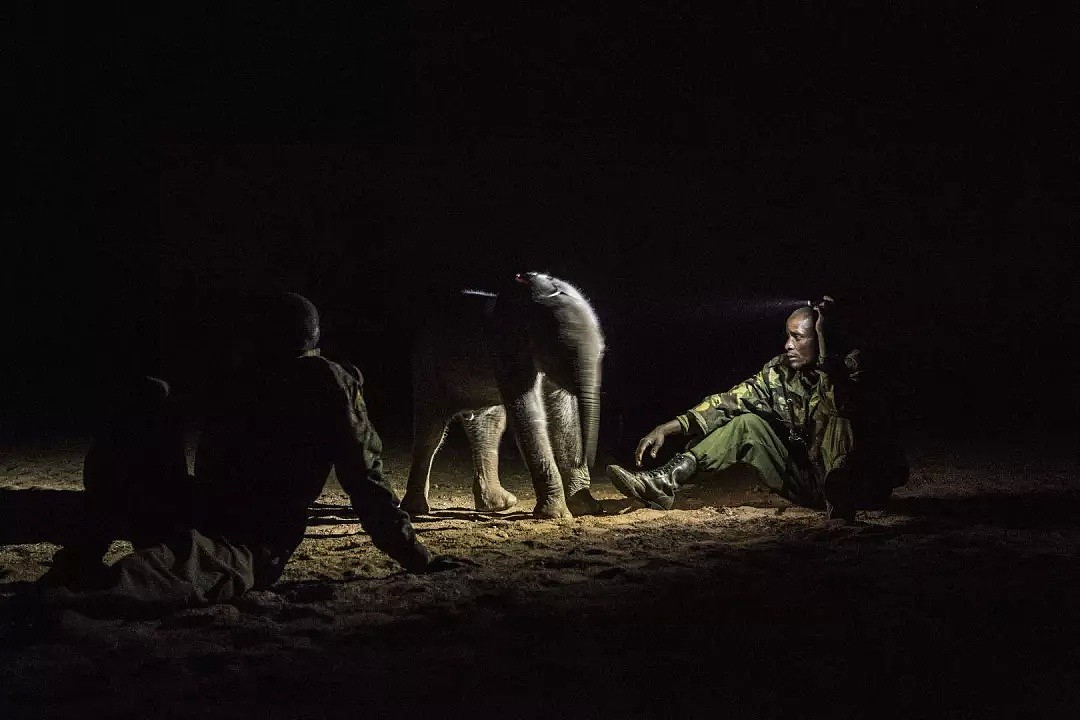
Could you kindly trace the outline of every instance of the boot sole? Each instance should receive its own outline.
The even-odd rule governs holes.
[[[627,497],[638,501],[652,509],[667,511],[671,509],[671,505],[665,506],[658,502],[644,497],[634,488],[628,484],[617,472],[609,469],[606,474],[608,478],[612,483],[621,493]]]

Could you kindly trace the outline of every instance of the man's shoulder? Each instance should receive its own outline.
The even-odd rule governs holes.
[[[766,362],[762,368],[762,372],[767,372],[776,368],[783,367],[784,354],[778,354]]]
[[[784,354],[779,354],[766,362],[762,367],[753,380],[769,387],[776,387],[787,384],[792,381],[793,371],[787,363]]]
[[[325,385],[345,386],[355,384],[359,386],[363,386],[363,377],[358,368],[352,363],[334,361],[320,354],[312,354],[299,357],[297,364],[299,375],[306,382]]]
[[[781,354],[767,360],[755,378],[768,384],[781,383],[785,381],[790,371],[789,367],[785,362],[785,356]]]
[[[786,367],[783,363],[784,355],[778,355],[765,363],[760,370],[747,378],[736,386],[745,385],[759,386],[763,384],[769,386],[775,384],[782,375]]]

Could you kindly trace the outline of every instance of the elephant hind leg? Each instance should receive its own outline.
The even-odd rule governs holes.
[[[507,424],[505,407],[497,405],[472,413],[459,416],[470,443],[475,474],[473,486],[473,491],[476,509],[484,511],[499,511],[509,509],[518,503],[517,497],[503,488],[500,483],[498,473],[498,451],[499,443]]]
[[[567,507],[574,516],[603,514],[602,506],[591,494],[591,479],[588,466],[580,461],[582,436],[576,398],[570,392],[557,386],[545,377],[541,389],[547,422],[547,429],[556,463],[563,483]]]
[[[428,497],[430,472],[435,455],[445,439],[449,423],[448,415],[439,408],[427,406],[417,406],[414,411],[414,433],[411,462],[405,495],[400,506],[412,516],[430,513]]]

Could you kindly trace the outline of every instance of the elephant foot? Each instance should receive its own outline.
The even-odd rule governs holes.
[[[407,492],[399,506],[411,516],[426,515],[430,513],[430,507],[426,497],[421,496],[411,495]]]
[[[571,495],[567,499],[566,504],[573,516],[593,515],[601,515],[606,513],[599,501],[592,496],[588,488],[585,488]]]
[[[573,516],[564,501],[560,499],[559,501],[551,500],[540,502],[536,505],[533,511],[533,516],[537,519],[571,519]]]
[[[518,502],[518,498],[513,494],[501,487],[497,487],[496,489],[485,492],[480,491],[474,488],[474,494],[475,506],[477,510],[482,511],[494,512],[506,510],[515,506]]]

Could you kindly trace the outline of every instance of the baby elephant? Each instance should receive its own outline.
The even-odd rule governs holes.
[[[473,492],[478,510],[497,511],[515,506],[517,498],[501,486],[498,476],[498,445],[508,420],[533,481],[537,499],[533,514],[539,518],[557,518],[602,512],[591,492],[589,469],[595,458],[599,421],[599,393],[604,339],[596,315],[579,290],[565,282],[545,274],[530,272],[517,275],[514,283],[499,295],[467,290],[440,310],[421,334],[413,354],[414,441],[411,467],[402,507],[412,515],[429,513],[429,477],[433,459],[444,439],[451,418],[461,419],[472,448],[475,473]]]

